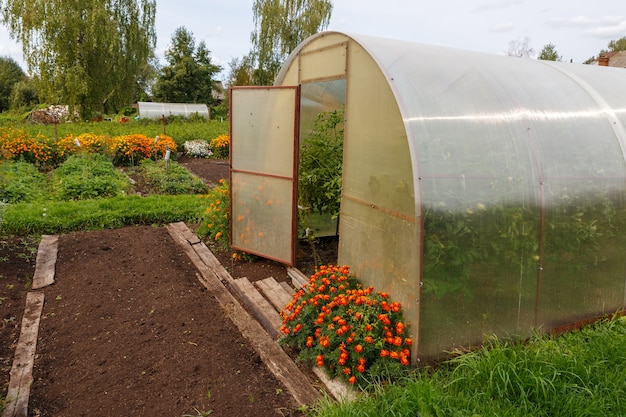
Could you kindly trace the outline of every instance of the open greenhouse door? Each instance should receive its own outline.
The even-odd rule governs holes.
[[[231,87],[230,92],[230,136],[231,140],[230,157],[230,206],[231,213],[230,232],[231,246],[235,249],[274,260],[291,266],[295,264],[297,217],[296,197],[297,193],[297,155],[299,131],[299,112],[300,92],[299,87]]]

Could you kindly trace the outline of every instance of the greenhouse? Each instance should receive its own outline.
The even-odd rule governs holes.
[[[349,267],[361,281],[401,302],[414,340],[413,359],[423,363],[443,357],[445,352],[478,346],[487,335],[527,337],[538,331],[551,332],[624,309],[626,301],[626,69],[522,59],[337,32],[322,32],[302,42],[285,63],[272,87],[231,88],[231,174],[232,246],[288,264],[294,264],[302,207],[297,196],[302,145],[313,132],[320,115],[341,112],[342,160],[340,208],[335,227],[339,236],[338,263]]]
[[[186,103],[171,103],[149,102],[138,102],[138,113],[140,118],[146,118],[157,119],[170,116],[181,116],[187,118],[195,114],[196,114],[209,120],[209,110],[206,104]]]

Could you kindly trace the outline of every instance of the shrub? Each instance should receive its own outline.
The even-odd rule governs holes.
[[[407,330],[403,321],[400,302],[390,302],[388,294],[374,291],[373,287],[363,288],[356,278],[350,275],[349,266],[322,266],[311,276],[308,284],[294,294],[294,298],[281,313],[284,321],[280,331],[285,335],[281,342],[299,350],[299,359],[314,362],[319,367],[323,367],[331,377],[342,377],[349,383],[364,386],[379,378],[392,379],[408,371],[410,363],[410,347],[413,341],[406,336]]]
[[[25,162],[16,162],[9,161],[0,163],[0,202],[10,203],[27,202],[31,202],[39,200],[43,198],[46,185],[46,178],[44,174],[41,174],[33,164]]]

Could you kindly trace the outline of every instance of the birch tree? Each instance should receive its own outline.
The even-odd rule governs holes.
[[[156,0],[0,0],[2,8],[2,21],[7,27],[11,38],[21,43],[25,60],[30,74],[38,83],[40,101],[52,104],[65,104],[80,112],[83,117],[88,117],[98,111],[106,112],[118,109],[131,103],[136,90],[139,74],[146,65],[156,44],[155,24]]]
[[[255,30],[251,34],[252,51],[251,55],[256,64],[254,75],[256,84],[265,85],[272,83],[281,65],[289,54],[306,38],[326,28],[329,24],[332,11],[332,4],[330,0],[254,0],[253,9]]]

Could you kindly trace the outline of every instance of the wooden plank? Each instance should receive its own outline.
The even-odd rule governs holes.
[[[311,405],[322,397],[320,392],[314,387],[309,379],[263,328],[239,303],[223,284],[224,280],[230,282],[235,281],[224,268],[215,268],[217,272],[206,265],[195,249],[202,245],[206,247],[203,243],[191,246],[187,240],[178,232],[181,226],[168,225],[167,230],[173,238],[183,249],[197,269],[202,277],[201,282],[220,303],[225,313],[249,341],[268,368],[284,385],[299,405]],[[227,273],[229,278],[218,276],[217,271],[221,274]],[[187,227],[182,223],[183,228]]]
[[[6,407],[3,413],[3,417],[26,417],[28,414],[28,404],[30,393],[30,388],[33,381],[32,371],[34,363],[39,325],[45,297],[42,292],[28,292],[26,299],[26,305],[21,327],[21,331],[16,348],[12,368],[10,372],[10,378],[6,400]]]
[[[279,283],[288,294],[289,294],[291,298],[294,292],[294,288],[284,281],[282,281]]]
[[[300,271],[297,268],[289,267],[287,271],[288,275],[292,280],[292,282],[293,286],[297,289],[301,288],[309,283],[309,278],[307,277]]]
[[[178,231],[180,234],[189,244],[194,245],[200,243],[201,241],[186,225],[184,222],[172,223],[169,227],[171,227]]]
[[[325,386],[335,399],[339,401],[346,400],[356,400],[356,394],[354,390],[344,382],[340,380],[336,379],[330,379],[326,373],[322,368],[318,367],[314,367],[313,370],[314,373]]]
[[[33,278],[32,289],[39,289],[54,283],[55,268],[58,251],[58,245],[59,235],[42,235],[37,254],[35,271]]]
[[[269,332],[272,337],[279,337],[279,329],[282,324],[282,321],[278,313],[274,308],[250,282],[247,278],[240,278],[233,281],[237,289],[239,294],[244,301],[253,311],[263,326]]]
[[[270,277],[253,283],[270,302],[278,312],[284,309],[287,304],[293,299],[290,293],[289,293],[272,277]]]

